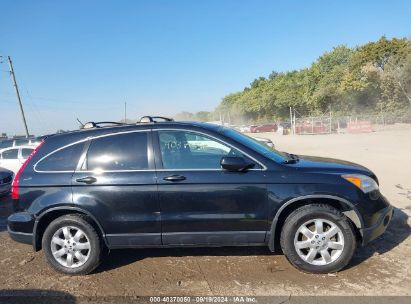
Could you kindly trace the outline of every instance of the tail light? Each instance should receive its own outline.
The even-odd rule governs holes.
[[[32,152],[20,168],[15,176],[14,181],[13,179],[12,185],[11,196],[13,200],[15,200],[19,199],[19,180],[21,175],[28,163],[39,149],[44,143],[45,141],[43,140]]]

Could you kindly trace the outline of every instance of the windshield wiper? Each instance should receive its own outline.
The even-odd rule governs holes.
[[[289,164],[298,162],[299,161],[299,157],[297,155],[289,153],[286,153],[286,154],[288,158],[288,159],[284,161],[285,164]]]

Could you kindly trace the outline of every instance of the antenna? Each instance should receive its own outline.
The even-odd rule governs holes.
[[[85,125],[77,118],[75,119],[80,123],[81,127]]]

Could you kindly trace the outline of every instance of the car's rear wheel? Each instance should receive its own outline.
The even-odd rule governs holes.
[[[94,228],[89,222],[86,217],[79,215],[66,215],[56,219],[48,225],[44,233],[42,241],[42,246],[48,263],[56,270],[63,273],[74,275],[87,274],[94,270],[100,264],[102,253],[102,243],[97,233]]]
[[[328,205],[313,204],[301,207],[290,214],[287,218],[284,224],[281,235],[281,247],[288,260],[297,268],[305,272],[318,273],[324,273],[337,272],[346,266],[350,261],[354,253],[356,246],[356,239],[352,225],[347,217],[338,210]]]

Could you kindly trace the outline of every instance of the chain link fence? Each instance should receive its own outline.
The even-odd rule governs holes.
[[[378,114],[366,114],[352,115],[338,116],[331,113],[327,115],[303,117],[297,117],[297,116],[295,111],[292,119],[281,123],[289,128],[289,131],[284,134],[309,135],[339,133],[359,133],[379,131],[389,128],[390,125],[404,123],[411,123],[411,110],[407,110],[400,113],[386,113],[382,112]]]

